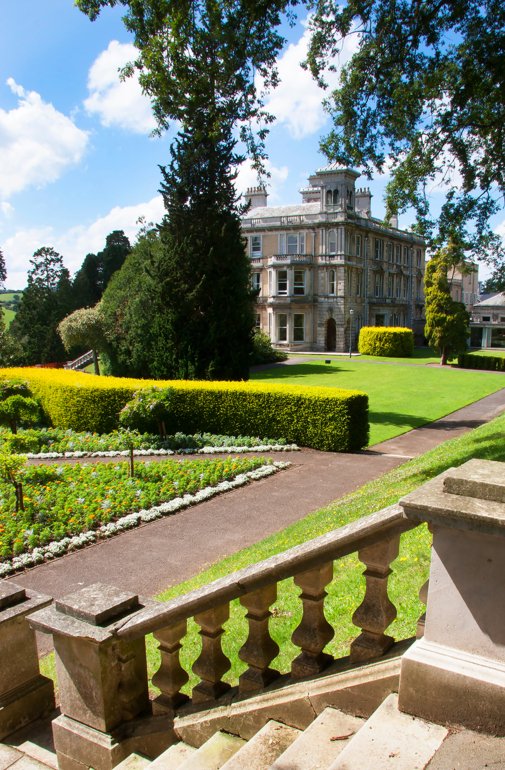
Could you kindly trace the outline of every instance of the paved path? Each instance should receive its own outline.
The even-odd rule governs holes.
[[[288,459],[293,463],[290,468],[273,476],[217,497],[172,516],[153,522],[14,576],[12,581],[57,597],[97,581],[112,584],[129,591],[151,596],[198,573],[210,564],[279,530],[400,464],[410,457],[421,454],[449,438],[455,437],[493,418],[505,410],[505,388],[500,391],[427,426],[409,432],[359,453],[326,453],[308,449],[292,453],[269,455],[277,459]]]

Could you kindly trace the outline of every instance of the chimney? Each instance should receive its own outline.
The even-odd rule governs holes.
[[[367,217],[371,217],[371,203],[372,195],[369,188],[358,188],[355,193],[355,208],[357,212],[363,216]]]
[[[267,207],[267,199],[268,195],[265,186],[261,185],[256,187],[251,187],[247,189],[244,197],[245,199],[245,204],[250,203],[250,208],[249,210],[260,207]]]

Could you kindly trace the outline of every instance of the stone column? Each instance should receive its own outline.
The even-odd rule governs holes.
[[[432,526],[433,544],[427,603],[424,637],[417,640],[403,657],[399,693],[399,705],[401,710],[441,724],[452,723],[497,735],[505,734],[505,463],[471,460],[458,468],[449,470],[400,501],[408,518],[417,521],[428,521]]]
[[[55,708],[53,682],[40,674],[35,635],[27,621],[27,615],[52,603],[52,598],[23,588],[10,581],[0,581],[0,739],[34,720],[47,715]]]
[[[57,677],[60,691],[61,716],[53,721],[53,736],[60,770],[82,770],[92,767],[96,770],[109,770],[134,751],[153,758],[173,741],[170,720],[165,716],[153,717],[148,692],[145,647],[144,637],[133,640],[119,639],[114,634],[114,625],[144,607],[136,596],[102,584],[95,584],[57,600],[53,607],[38,612],[29,620],[36,629],[52,633],[55,647]]]

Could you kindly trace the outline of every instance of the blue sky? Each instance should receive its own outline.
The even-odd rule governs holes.
[[[123,229],[133,242],[141,216],[148,221],[160,221],[164,211],[159,194],[160,174],[158,166],[169,162],[170,133],[158,139],[149,136],[154,126],[149,104],[135,81],[119,82],[117,69],[133,57],[132,42],[121,21],[121,8],[105,9],[93,24],[73,6],[72,0],[3,0],[0,4],[0,245],[7,263],[9,288],[24,288],[32,252],[42,246],[54,246],[73,275],[87,253],[103,249],[106,235],[114,229]],[[278,117],[268,140],[271,204],[296,203],[309,174],[327,163],[318,150],[319,141],[330,126],[321,105],[323,94],[299,65],[306,49],[307,34],[303,19],[292,29],[287,28],[288,44],[278,60],[282,84],[271,97],[268,109]],[[369,183],[374,194],[372,214],[382,216],[384,179]],[[239,174],[238,185],[241,191],[257,181],[247,165]],[[400,220],[400,227],[406,227],[411,221],[406,214]],[[343,62],[351,52],[343,51]],[[363,177],[357,185],[368,184]]]

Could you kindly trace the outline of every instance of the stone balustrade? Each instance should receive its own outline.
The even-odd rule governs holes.
[[[335,632],[325,613],[327,589],[333,578],[334,561],[356,552],[365,569],[365,593],[352,621],[361,630],[350,646],[350,662],[357,664],[375,660],[391,647],[393,639],[385,632],[397,613],[388,596],[388,580],[402,534],[427,520],[433,535],[433,556],[429,582],[420,588],[421,597],[427,598],[427,609],[418,626],[418,638],[403,657],[399,693],[400,709],[436,721],[449,721],[505,735],[505,619],[501,589],[505,576],[505,464],[473,461],[447,472],[394,505],[166,603],[147,600],[100,585],[90,586],[30,615],[31,627],[53,635],[62,714],[52,723],[60,770],[109,770],[134,750],[152,758],[175,739],[172,722],[180,706],[208,710],[230,687],[223,679],[231,664],[221,646],[232,600],[239,599],[249,626],[247,638],[235,652],[247,667],[239,679],[238,692],[243,696],[257,694],[280,676],[271,665],[279,650],[269,631],[269,621],[279,582],[292,577],[300,591],[301,617],[291,637],[299,651],[291,662],[290,681],[320,674],[334,661],[325,649]],[[180,691],[189,680],[178,656],[191,618],[200,627],[201,651],[192,668],[198,679],[190,699]],[[149,697],[145,653],[145,635],[152,632],[159,643],[160,665],[152,680],[161,692],[152,702]]]
[[[387,588],[391,562],[397,557],[400,534],[416,525],[407,520],[398,506],[392,506],[176,599],[164,604],[128,595],[101,584],[83,589],[30,616],[32,627],[53,635],[62,714],[52,724],[60,770],[80,770],[90,765],[97,770],[108,770],[134,750],[153,757],[174,739],[171,727],[177,709],[189,700],[180,690],[189,680],[178,655],[191,617],[200,628],[201,651],[192,668],[199,680],[192,691],[191,702],[195,708],[212,706],[230,687],[222,678],[231,665],[222,648],[223,627],[229,616],[230,601],[239,599],[247,615],[248,637],[236,653],[247,666],[239,681],[239,694],[256,694],[280,676],[270,665],[279,650],[269,631],[270,609],[276,600],[278,582],[292,577],[299,589],[303,615],[291,638],[300,651],[291,663],[291,680],[317,675],[334,661],[324,650],[335,632],[325,616],[326,588],[333,578],[334,561],[356,551],[365,568],[365,595],[352,620],[362,632],[351,645],[350,660],[359,663],[379,657],[394,643],[384,632],[397,613],[388,597]],[[161,693],[150,703],[145,660],[145,635],[152,632],[159,643],[161,664],[152,681]]]

